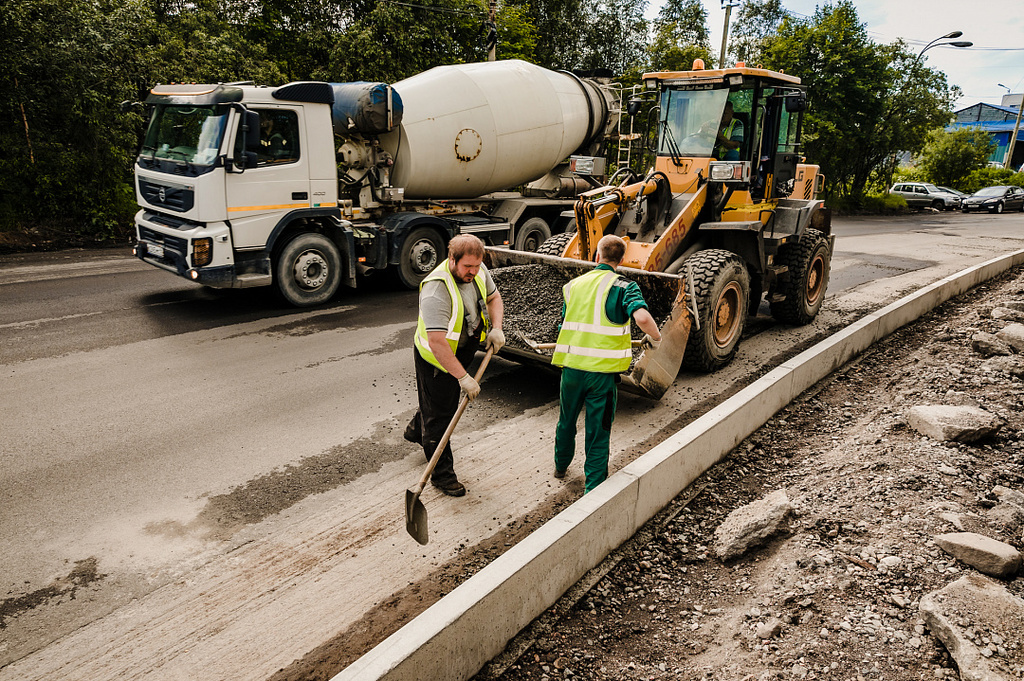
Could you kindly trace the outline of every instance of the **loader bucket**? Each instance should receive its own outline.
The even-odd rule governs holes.
[[[551,363],[552,349],[534,350],[528,341],[535,343],[551,343],[556,340],[561,319],[562,303],[562,286],[571,279],[594,268],[597,263],[487,246],[484,260],[493,276],[504,301],[504,329],[507,343],[499,353],[508,359],[543,369],[553,370]],[[636,349],[631,367],[622,377],[621,388],[626,391],[659,400],[673,383],[679,370],[690,330],[691,316],[686,304],[685,277],[621,267],[617,272],[638,284],[657,322],[664,340],[658,349]],[[634,338],[642,338],[643,334],[634,326]]]

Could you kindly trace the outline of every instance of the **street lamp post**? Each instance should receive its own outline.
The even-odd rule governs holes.
[[[930,42],[920,51],[918,56],[919,58],[929,49],[935,46],[942,45],[947,45],[960,48],[965,48],[973,46],[973,42],[967,41],[954,41],[946,43],[939,43],[939,41],[948,39],[957,38],[963,35],[962,31],[952,31],[950,33],[935,39]]]
[[[730,16],[732,8],[739,5],[741,0],[721,0],[722,7],[725,9],[725,18],[719,65],[719,69],[723,69],[727,66],[725,61],[729,27]]]

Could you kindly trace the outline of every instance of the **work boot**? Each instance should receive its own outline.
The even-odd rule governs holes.
[[[565,476],[567,471],[565,470],[559,470],[556,466],[554,473],[554,477],[557,479],[563,479]]]
[[[415,444],[422,444],[422,438],[419,426],[418,420],[420,419],[416,418],[408,424],[403,434],[403,438],[408,441]]]
[[[456,481],[441,483],[431,480],[431,484],[443,493],[450,496],[457,497],[463,497],[466,493],[466,488],[462,483],[456,480]]]

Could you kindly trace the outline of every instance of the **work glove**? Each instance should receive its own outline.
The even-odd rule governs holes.
[[[485,347],[488,349],[492,349],[494,354],[498,353],[505,343],[505,337],[503,331],[500,329],[492,329],[487,334],[485,340]]]
[[[660,338],[657,340],[653,339],[649,334],[645,334],[645,335],[641,343],[641,348],[647,348],[656,349],[660,347],[662,341]]]
[[[480,387],[477,381],[467,372],[464,376],[458,379],[459,384],[462,390],[470,400],[474,400],[480,393]]]

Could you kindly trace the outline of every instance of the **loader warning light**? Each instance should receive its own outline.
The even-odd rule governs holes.
[[[699,58],[694,60],[692,67],[692,70],[696,71],[697,70],[705,70],[705,65],[704,60]]]

